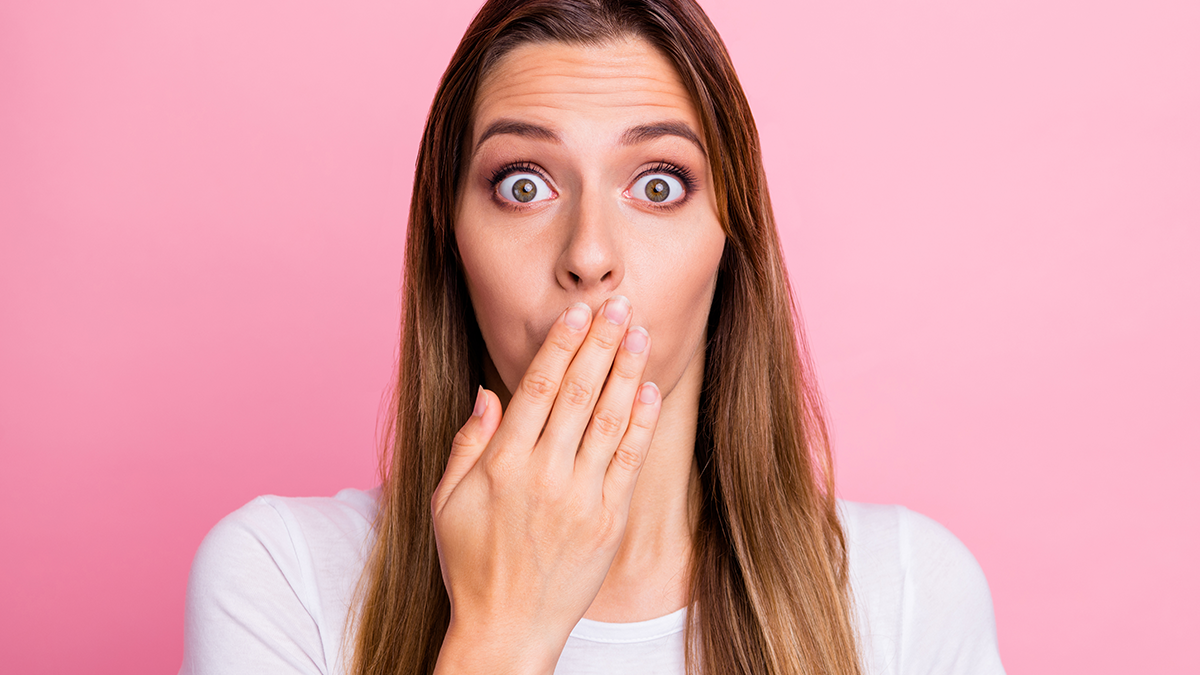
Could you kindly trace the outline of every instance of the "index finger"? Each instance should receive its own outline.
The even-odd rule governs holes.
[[[593,313],[587,304],[580,302],[571,306],[555,321],[512,396],[495,436],[506,442],[512,442],[532,450],[547,420],[568,367],[587,334]]]

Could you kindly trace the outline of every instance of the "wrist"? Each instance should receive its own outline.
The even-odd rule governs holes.
[[[466,626],[452,620],[442,644],[434,675],[464,675],[478,673],[492,675],[552,675],[565,642],[556,645],[545,640],[545,635],[537,631],[520,635],[507,635],[493,628]]]

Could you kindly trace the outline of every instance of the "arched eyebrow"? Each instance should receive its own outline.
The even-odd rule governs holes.
[[[693,143],[702,153],[706,153],[703,143],[688,125],[680,121],[666,121],[632,127],[626,130],[622,135],[619,145],[628,146],[637,144],[668,135],[681,137]]]
[[[639,144],[664,136],[676,136],[686,139],[706,154],[705,148],[699,138],[686,123],[671,120],[635,126],[628,129],[621,135],[619,146],[629,146]],[[486,128],[473,150],[476,154],[485,141],[494,136],[508,134],[550,142],[561,145],[563,141],[557,132],[547,127],[511,119],[502,118],[495,121]]]
[[[562,145],[562,140],[558,133],[546,127],[514,120],[501,118],[495,121],[484,131],[476,145],[474,152],[476,153],[486,140],[494,136],[508,134],[551,142]]]

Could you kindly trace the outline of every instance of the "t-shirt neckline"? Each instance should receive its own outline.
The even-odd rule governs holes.
[[[630,643],[651,641],[684,631],[687,606],[669,614],[651,619],[637,622],[616,623],[604,622],[581,618],[571,633],[571,637],[595,642],[614,643]]]

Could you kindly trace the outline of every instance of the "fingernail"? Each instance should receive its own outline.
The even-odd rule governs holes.
[[[628,299],[623,296],[618,295],[610,298],[605,307],[604,314],[610,323],[618,325],[624,322],[628,315],[630,306]]]
[[[631,328],[627,332],[624,341],[625,348],[632,353],[639,354],[643,352],[648,342],[648,332],[643,328],[639,326]]]
[[[647,382],[640,386],[638,399],[644,404],[654,404],[658,399],[659,395],[659,391],[656,385],[651,382]]]
[[[478,390],[475,404],[473,409],[472,416],[479,417],[483,415],[486,410],[488,402],[481,385]]]
[[[572,329],[579,330],[586,326],[591,316],[591,309],[585,304],[581,303],[577,303],[567,310],[563,321]]]

